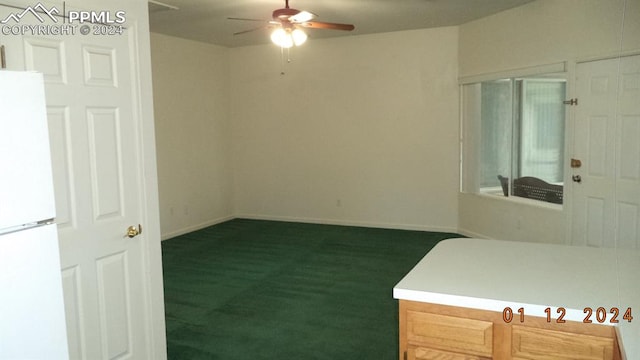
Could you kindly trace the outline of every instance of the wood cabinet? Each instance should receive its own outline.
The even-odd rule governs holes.
[[[407,360],[478,360],[487,359],[487,358],[471,355],[467,355],[458,353],[454,353],[430,349],[429,348],[409,346],[407,353]]]
[[[524,360],[567,360],[571,359],[590,360],[621,360],[615,328],[610,326],[572,322],[568,321],[564,323],[547,322],[545,318],[529,316],[524,318],[523,322],[514,317],[510,323],[505,322],[502,313],[474,309],[400,300],[399,312],[400,360],[483,360],[488,359],[505,360],[509,359]]]

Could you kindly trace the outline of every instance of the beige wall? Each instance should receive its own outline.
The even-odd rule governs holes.
[[[166,238],[235,216],[244,217],[449,231],[456,231],[458,176],[457,27],[322,40],[310,40],[308,44],[291,52],[292,62],[283,69],[279,50],[270,45],[228,49],[152,33],[152,50],[162,231]]]
[[[623,51],[640,49],[640,0],[540,0],[460,26],[459,72],[461,76],[466,76],[552,63],[560,61],[572,61],[618,54],[622,45]],[[621,24],[624,17],[624,30]]]
[[[621,48],[626,52],[640,49],[640,0],[627,0],[624,34],[620,39],[623,0],[540,0],[463,26],[321,40],[310,39],[307,45],[293,50],[284,76],[279,50],[270,45],[228,49],[152,33],[152,51],[162,229],[165,237],[236,216],[407,228],[455,230],[482,237],[563,243],[569,211],[503,202],[458,192],[458,91],[455,78],[565,61],[571,66],[578,60],[615,55]]]
[[[281,76],[280,50],[270,45],[236,48],[231,50],[231,97],[232,105],[236,216],[245,217],[419,229],[455,231],[457,224],[458,160],[457,27],[444,28],[310,41],[291,53],[292,62],[284,67],[286,74]]]
[[[227,219],[233,215],[231,147],[229,108],[229,62],[228,49],[158,34],[151,34],[152,65],[157,151],[161,228],[163,239]]]
[[[627,0],[625,9],[625,0],[539,0],[532,3],[463,25],[459,30],[459,71],[461,76],[469,76],[566,61],[570,70],[569,79],[573,76],[572,70],[576,62],[640,50],[640,0]],[[568,241],[566,236],[570,219],[571,196],[573,183],[565,183],[565,205],[563,210],[538,207],[470,194],[459,194],[459,228],[461,232],[472,235],[492,238],[527,241],[563,243]],[[571,141],[572,125],[569,121],[567,141]],[[567,158],[571,155],[572,144],[569,142]]]

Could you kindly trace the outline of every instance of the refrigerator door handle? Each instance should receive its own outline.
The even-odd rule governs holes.
[[[54,218],[50,218],[52,219],[43,220],[31,223],[24,224],[6,228],[0,228],[0,236],[2,235],[14,233],[27,230],[45,226],[54,224]]]
[[[51,219],[42,220],[37,222],[37,225],[41,226],[53,224],[55,223],[55,218],[49,218]]]

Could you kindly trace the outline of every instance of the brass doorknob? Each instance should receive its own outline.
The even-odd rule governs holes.
[[[570,162],[570,166],[573,168],[580,168],[582,165],[581,160],[572,158]]]
[[[130,238],[132,238],[142,233],[142,226],[139,224],[136,229],[135,225],[134,227],[133,225],[128,227],[127,230],[126,236]]]

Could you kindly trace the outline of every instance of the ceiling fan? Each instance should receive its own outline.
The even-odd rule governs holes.
[[[268,25],[239,32],[233,34],[238,35],[270,27],[276,27],[271,36],[271,40],[277,45],[283,48],[289,48],[294,45],[298,46],[305,42],[307,38],[306,34],[301,28],[329,29],[336,30],[351,31],[355,29],[354,25],[350,24],[332,23],[326,22],[312,21],[317,15],[307,11],[294,9],[289,7],[289,0],[285,0],[285,7],[273,11],[272,16],[273,20],[264,20],[243,18],[229,17],[230,20],[252,21],[263,22],[267,23]]]

